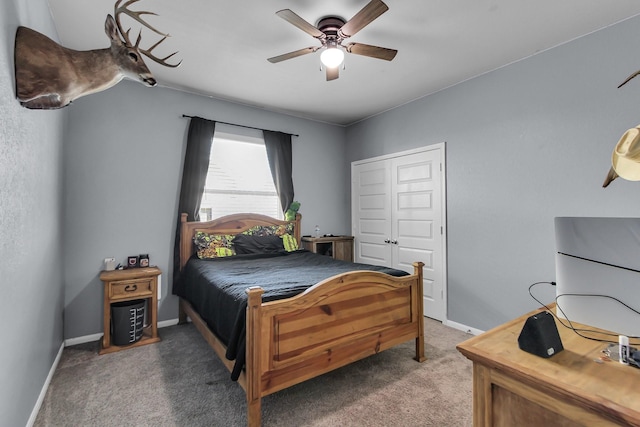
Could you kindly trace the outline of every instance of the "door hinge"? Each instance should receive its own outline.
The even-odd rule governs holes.
[[[443,235],[443,227],[442,226],[440,227],[441,235]]]

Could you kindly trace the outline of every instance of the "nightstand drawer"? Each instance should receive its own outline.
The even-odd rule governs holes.
[[[136,280],[115,281],[110,283],[109,290],[109,298],[115,300],[121,298],[140,297],[153,295],[153,279],[138,279]]]

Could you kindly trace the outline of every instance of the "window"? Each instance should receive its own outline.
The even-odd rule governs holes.
[[[249,129],[218,125],[214,136],[211,150],[209,168],[200,210],[200,221],[206,221],[226,215],[236,213],[258,213],[281,219],[283,214],[270,170],[263,138],[262,132]]]

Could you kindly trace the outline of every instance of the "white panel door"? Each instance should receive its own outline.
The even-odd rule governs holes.
[[[447,315],[444,298],[443,227],[442,218],[441,167],[440,150],[431,150],[391,159],[392,193],[392,266],[413,273],[412,262],[419,261],[424,262],[423,275],[424,313],[429,317],[443,321]]]
[[[444,224],[444,193],[443,172],[444,148],[442,143],[432,147],[352,163],[352,226],[355,244],[355,262],[389,266],[413,273],[412,262],[419,261],[424,262],[424,313],[429,317],[440,320],[446,320],[446,283]]]
[[[352,170],[352,207],[353,229],[355,245],[355,262],[387,266],[391,265],[391,248],[388,242],[391,230],[390,169],[386,161],[379,161],[360,165]]]

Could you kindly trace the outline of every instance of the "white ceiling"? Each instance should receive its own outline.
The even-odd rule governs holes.
[[[348,125],[597,30],[640,13],[639,0],[384,0],[390,9],[347,41],[394,48],[400,51],[392,62],[348,54],[338,80],[326,82],[324,72],[320,71],[319,52],[274,64],[268,62],[267,58],[306,47],[319,45],[319,41],[275,15],[277,10],[290,9],[313,25],[326,15],[336,15],[348,20],[367,4],[369,0],[297,0],[224,1],[220,0],[142,0],[131,9],[153,11],[159,15],[146,17],[149,23],[172,36],[153,52],[160,56],[179,51],[175,58],[183,60],[180,68],[167,68],[146,59],[159,85],[330,123]],[[61,44],[70,48],[84,50],[103,48],[109,45],[104,29],[106,15],[113,12],[113,0],[48,0]],[[159,39],[153,33],[143,32],[142,46],[147,47]],[[132,39],[140,26],[132,21]]]

